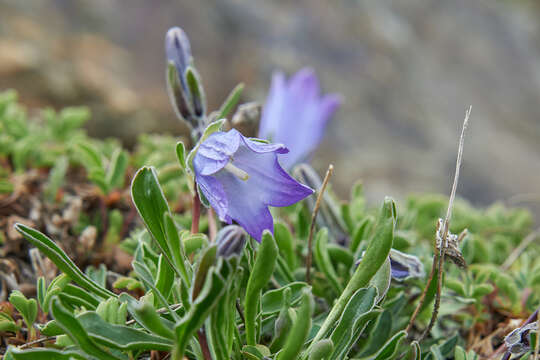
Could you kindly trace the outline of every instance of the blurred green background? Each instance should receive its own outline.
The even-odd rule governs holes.
[[[196,65],[203,78],[210,109],[216,109],[238,81],[247,84],[242,101],[265,100],[273,69],[282,69],[290,74],[305,66],[313,66],[320,77],[325,91],[341,93],[346,101],[330,125],[324,142],[314,158],[314,164],[322,173],[330,161],[335,165],[334,187],[345,197],[351,184],[359,179],[365,184],[369,198],[379,200],[386,194],[400,198],[410,192],[449,192],[453,175],[459,130],[466,108],[473,105],[471,124],[466,140],[462,176],[458,193],[479,206],[499,200],[511,205],[526,205],[540,214],[540,5],[533,1],[460,0],[452,1],[420,0],[395,1],[321,0],[286,1],[240,0],[159,1],[61,0],[39,1],[0,0],[0,89],[15,88],[22,102],[33,108],[44,106],[88,105],[94,114],[88,125],[89,133],[99,137],[118,136],[130,147],[140,132],[167,132],[180,136],[186,129],[175,119],[165,91],[163,42],[166,29],[177,24],[190,35]]]

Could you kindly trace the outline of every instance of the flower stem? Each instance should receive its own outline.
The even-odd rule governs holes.
[[[192,218],[191,233],[194,234],[199,232],[200,211],[201,205],[196,183],[194,187],[195,189],[195,193],[193,197],[192,204]],[[207,339],[205,334],[203,330],[198,330],[197,335],[198,341],[205,360],[212,360],[211,354],[208,345]],[[196,294],[193,299],[195,301]]]
[[[194,234],[199,232],[200,211],[201,205],[201,204],[196,184],[195,185],[195,193],[193,197],[192,204],[192,218],[191,233]]]
[[[215,240],[217,233],[217,226],[215,217],[215,213],[213,209],[214,208],[209,208],[208,211],[208,219],[209,237],[209,241],[212,242]]]

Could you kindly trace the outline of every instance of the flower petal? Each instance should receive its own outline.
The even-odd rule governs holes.
[[[281,72],[275,72],[272,77],[271,87],[264,107],[262,112],[259,131],[259,136],[269,140],[272,140],[280,126],[280,122],[275,120],[283,118],[284,101],[286,96],[286,82],[285,75]]]
[[[203,175],[210,175],[220,170],[230,161],[231,157],[237,150],[242,136],[237,130],[233,129],[228,132],[217,132],[211,135],[202,143],[200,145],[194,158],[193,163],[196,173]]]
[[[335,112],[341,101],[337,95],[328,95],[321,98],[319,81],[314,71],[309,68],[304,68],[291,77],[286,84],[283,74],[274,75],[271,90],[264,108],[259,132],[259,136],[270,139],[274,142],[282,143],[290,150],[289,154],[280,157],[280,163],[287,169],[291,169],[294,165],[306,160],[316,148],[323,137],[328,120]]]
[[[293,178],[280,166],[275,153],[255,153],[251,147],[253,145],[249,139],[243,138],[245,146],[240,146],[234,157],[234,165],[243,170],[249,174],[249,178],[245,183],[245,187],[249,193],[257,193],[261,200],[266,204],[272,206],[289,206],[299,201],[312,194],[313,190],[306,186],[299,183]]]
[[[228,202],[227,195],[224,190],[223,187],[219,181],[213,177],[209,176],[197,176],[196,180],[199,187],[203,194],[209,202],[216,212],[221,221],[226,222],[230,224],[232,220],[228,214]]]
[[[261,242],[262,232],[266,229],[273,231],[273,219],[266,205],[261,199],[256,187],[246,185],[253,181],[251,178],[246,181],[240,180],[232,174],[224,170],[215,174],[215,177],[223,187],[225,193],[229,200],[228,204],[227,215],[238,223],[254,238]]]

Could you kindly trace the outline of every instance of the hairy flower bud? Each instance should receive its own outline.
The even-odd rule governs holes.
[[[178,27],[172,27],[167,33],[165,39],[165,46],[167,61],[167,67],[166,76],[168,93],[175,112],[179,119],[187,123],[192,129],[194,138],[201,134],[205,124],[206,102],[204,92],[199,75],[193,64],[193,59],[189,39],[183,30]]]
[[[234,256],[241,255],[247,239],[247,234],[240,226],[234,225],[228,225],[223,228],[218,232],[217,236],[216,241],[218,248],[218,255],[227,258]]]

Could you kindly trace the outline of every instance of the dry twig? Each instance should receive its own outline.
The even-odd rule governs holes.
[[[316,202],[312,215],[310,228],[308,240],[308,252],[306,260],[306,281],[309,285],[311,279],[310,278],[310,272],[312,261],[312,244],[313,238],[316,219],[322,198],[334,168],[332,164],[330,164],[327,171],[324,179],[318,194]]]

